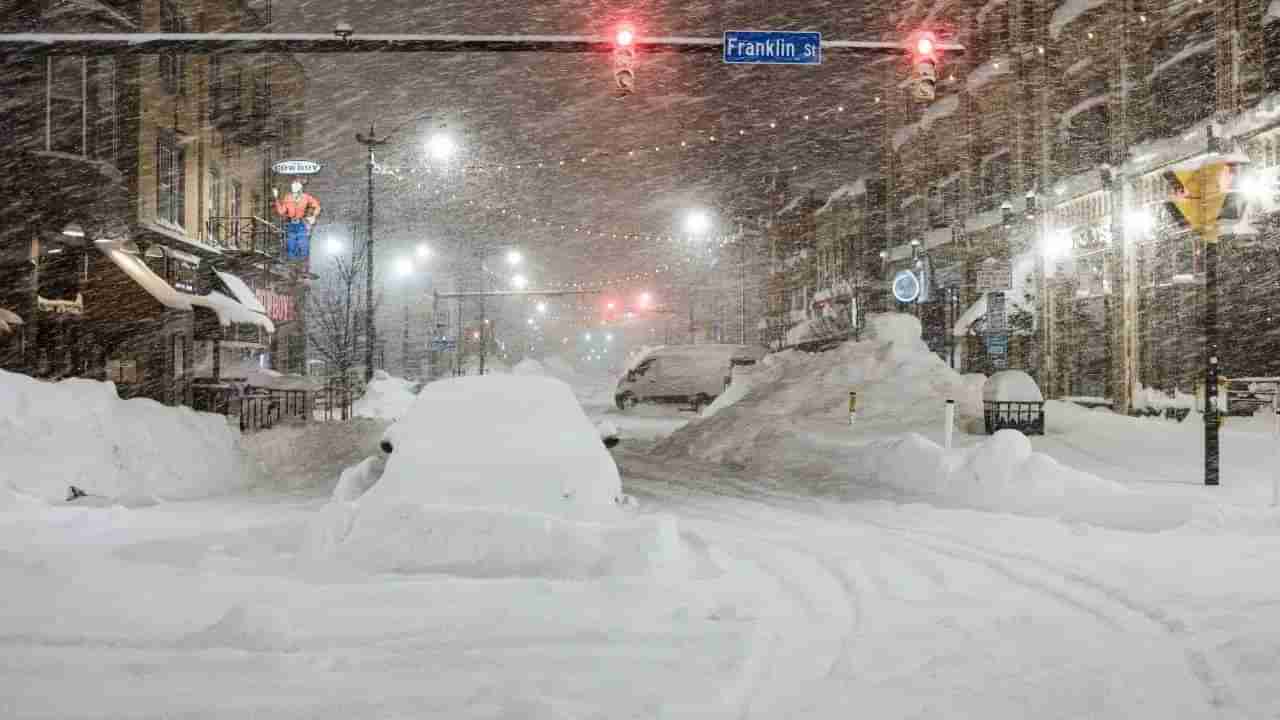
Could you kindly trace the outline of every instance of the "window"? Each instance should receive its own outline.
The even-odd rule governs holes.
[[[192,294],[196,293],[197,269],[196,264],[170,254],[167,258],[166,267],[167,267],[166,278],[175,289]]]
[[[231,196],[230,217],[240,217],[242,210],[242,186],[240,180],[232,180],[231,185]]]
[[[156,176],[157,180],[157,217],[161,220],[182,227],[184,223],[185,209],[185,151],[177,142],[175,133],[171,130],[161,130],[157,142]]]
[[[122,384],[132,384],[138,382],[137,361],[131,358],[111,358],[107,364],[107,376],[110,381]]]
[[[173,378],[180,379],[185,376],[185,369],[186,347],[187,338],[182,335],[174,335],[172,345]]]
[[[982,164],[982,188],[980,209],[985,211],[995,208],[1010,194],[1010,157],[1008,151],[1001,151],[986,158]]]
[[[186,80],[185,76],[186,60],[184,55],[177,53],[165,53],[160,56],[160,68],[161,84],[165,92],[170,95],[186,95]],[[161,0],[161,18],[163,32],[180,33],[186,32],[185,24],[174,0]]]
[[[221,168],[213,163],[210,167],[210,197],[209,212],[211,233],[216,240],[223,240],[226,224],[221,220],[225,217],[224,208],[225,190]]]
[[[92,93],[93,118],[92,131],[94,141],[94,158],[114,164],[118,163],[120,128],[121,123],[116,60],[112,57],[100,57],[95,60],[92,74],[93,80]]]
[[[85,92],[86,60],[80,57],[54,56],[48,59],[47,72],[47,85],[46,146],[48,150],[84,156],[86,148],[85,120],[87,111]]]

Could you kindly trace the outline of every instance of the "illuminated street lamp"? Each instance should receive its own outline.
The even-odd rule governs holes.
[[[538,313],[546,315],[547,310],[547,306],[545,302],[538,302],[536,308]]]
[[[430,255],[430,248],[424,243],[420,243],[416,249],[416,255],[418,259],[423,260],[427,259]]]
[[[687,232],[693,235],[698,236],[704,235],[711,229],[711,218],[707,212],[699,210],[695,210],[690,212],[686,218],[685,225]]]
[[[518,289],[523,289],[527,287],[529,280],[523,275],[518,274],[512,277],[511,282],[512,286]]]
[[[457,148],[455,141],[448,135],[441,133],[437,133],[430,138],[427,142],[427,150],[429,155],[434,159],[438,161],[446,161],[452,157],[456,152]]]
[[[508,265],[514,266],[519,265],[522,261],[522,255],[519,250],[512,249],[507,252],[506,259]]]
[[[329,237],[327,244],[327,250],[330,254],[335,255],[339,253],[343,250],[343,243],[338,237]]]

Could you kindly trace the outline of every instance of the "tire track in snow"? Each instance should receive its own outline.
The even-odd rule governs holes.
[[[995,569],[1005,563],[1021,563],[1055,579],[1063,586],[1070,586],[1102,598],[1107,603],[1143,620],[1148,627],[1153,626],[1181,647],[1189,671],[1201,685],[1207,704],[1219,710],[1240,708],[1228,683],[1213,667],[1207,655],[1191,645],[1187,624],[1162,609],[1142,603],[1120,589],[1083,574],[1077,570],[1054,565],[1039,558],[988,548],[941,534],[910,528],[904,528],[861,520],[899,535],[915,543],[945,555],[961,558],[967,555],[974,561]],[[1032,580],[1028,587],[1045,587],[1052,595],[1120,630],[1123,626],[1095,603],[1072,595],[1064,589],[1054,589],[1042,581]],[[1000,571],[1012,579],[1027,576],[1009,571]],[[940,543],[948,544],[952,548],[945,548]]]

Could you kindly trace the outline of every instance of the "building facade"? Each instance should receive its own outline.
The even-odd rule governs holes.
[[[300,297],[308,275],[306,261],[286,261],[281,232],[271,208],[271,189],[288,192],[270,172],[273,163],[300,150],[304,129],[304,77],[299,63],[287,56],[118,53],[87,56],[13,50],[4,60],[6,105],[0,113],[0,128],[9,140],[0,152],[12,199],[0,212],[0,303],[24,319],[17,331],[0,337],[0,367],[45,378],[86,377],[115,381],[122,397],[145,396],[171,404],[200,404],[201,388],[244,377],[254,369],[305,372],[305,326]],[[267,29],[266,7],[235,0],[178,0],[84,1],[2,2],[5,31],[82,32],[251,32]]]
[[[1210,135],[1248,154],[1252,233],[1219,243],[1221,369],[1226,376],[1280,375],[1280,308],[1272,290],[1280,279],[1275,188],[1280,152],[1280,16],[1259,0],[991,0],[979,3],[939,0],[907,5],[891,17],[898,32],[925,27],[955,37],[968,51],[942,57],[935,100],[923,104],[913,98],[906,63],[871,62],[866,73],[879,118],[869,133],[881,140],[870,169],[883,185],[883,197],[873,202],[865,180],[841,187],[816,211],[812,287],[800,282],[798,250],[784,251],[770,274],[770,332],[775,342],[812,317],[816,309],[840,305],[841,288],[866,287],[880,291],[859,304],[869,309],[895,308],[920,314],[929,344],[964,370],[987,372],[1006,367],[1027,369],[1051,396],[1105,395],[1120,412],[1130,411],[1141,388],[1190,393],[1203,372],[1204,247],[1201,238],[1181,224],[1168,205],[1177,190],[1169,169],[1207,155]],[[900,306],[886,291],[896,273],[909,270],[925,279],[921,302]],[[981,271],[1006,264],[1011,271],[1003,286],[1004,323],[989,316],[991,275]],[[884,212],[866,231],[859,227],[875,208]],[[1003,326],[1003,342],[993,347],[989,330]],[[776,248],[799,247],[784,241],[780,226]]]

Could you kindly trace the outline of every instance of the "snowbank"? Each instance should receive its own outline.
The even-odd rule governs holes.
[[[930,351],[921,338],[920,320],[906,314],[872,314],[867,319],[866,341],[846,342],[834,350],[815,354],[787,351],[771,355],[753,368],[745,385],[731,390],[701,418],[691,422],[657,445],[655,451],[750,467],[781,474],[797,472],[838,473],[841,460],[830,456],[831,448],[819,452],[811,446],[820,436],[834,432],[837,443],[862,443],[873,437],[940,425],[945,399],[955,399],[961,428],[982,418],[982,376],[961,376]],[[857,435],[848,430],[848,392],[857,392]]]
[[[395,420],[402,417],[417,397],[413,391],[414,383],[404,379],[391,376],[383,370],[377,370],[367,387],[365,394],[353,403],[353,412],[356,417],[374,418],[389,420]]]
[[[1158,499],[1132,492],[1123,485],[1062,465],[1047,455],[1033,451],[1029,438],[1014,430],[1000,430],[988,440],[970,448],[949,451],[914,432],[868,450],[868,474],[878,484],[892,487],[909,494],[947,500],[952,504],[986,510],[1055,517],[1065,520],[1126,529],[1155,530],[1176,526],[1188,520],[1189,507],[1171,502],[1163,509]]]
[[[1040,390],[1033,379],[1025,372],[1018,370],[1004,370],[996,373],[986,380],[983,391],[983,401],[1018,402],[1043,402],[1043,397]]]
[[[70,484],[105,497],[153,497],[171,499],[213,495],[249,485],[257,480],[257,474],[240,449],[239,435],[222,416],[197,412],[185,407],[168,407],[148,399],[120,400],[113,384],[81,379],[49,383],[0,370],[0,483],[54,502],[64,502]]]
[[[601,442],[599,430],[584,415],[569,386],[554,378],[512,375],[453,378],[428,385],[406,415],[388,430],[383,440],[392,448],[384,470],[367,492],[359,493],[377,471],[372,458],[344,473],[333,502],[322,511],[307,534],[306,551],[313,557],[333,557],[372,571],[437,572],[483,576],[526,575],[564,577],[643,573],[679,563],[678,540],[673,519],[657,516],[634,517],[620,506],[623,497],[618,469]]]
[[[547,371],[541,363],[532,358],[525,358],[515,365],[512,369],[512,375],[529,376],[544,376],[548,375]]]
[[[261,468],[261,476],[272,485],[292,490],[307,488],[330,488],[344,469],[379,451],[379,441],[389,425],[388,421],[368,418],[356,418],[346,422],[317,422],[304,425],[283,425],[248,435],[240,443]]]

